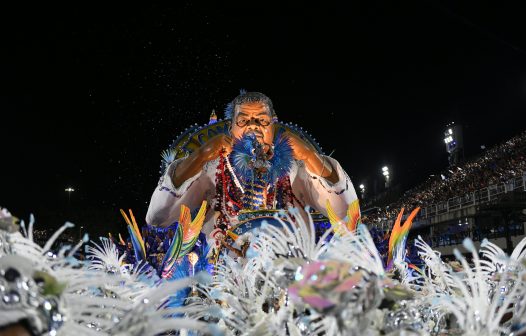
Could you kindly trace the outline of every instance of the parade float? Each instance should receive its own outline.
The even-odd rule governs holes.
[[[335,210],[330,200],[324,200],[323,214],[310,208],[290,207],[295,196],[286,185],[290,181],[284,172],[290,169],[291,146],[282,135],[293,134],[319,153],[323,151],[312,137],[298,126],[274,120],[276,141],[270,158],[250,134],[233,144],[235,150],[228,156],[218,158],[213,209],[210,201],[201,200],[195,210],[182,203],[177,211],[178,217],[168,225],[159,226],[137,220],[131,210],[121,212],[129,234],[114,233],[102,238],[89,240],[86,236],[74,246],[55,246],[56,238],[74,224],[66,223],[41,247],[33,241],[34,218],[27,225],[2,208],[0,219],[0,325],[6,330],[16,330],[31,335],[323,335],[518,335],[526,334],[526,240],[521,241],[510,256],[486,239],[478,250],[470,239],[466,239],[463,245],[470,259],[456,250],[457,265],[448,264],[420,237],[409,243],[408,234],[419,208],[406,213],[403,208],[387,235],[373,240],[371,225],[362,222],[358,201],[347,204],[344,213]],[[163,185],[163,178],[173,162],[188,157],[214,136],[228,134],[231,120],[218,120],[214,113],[206,125],[188,127],[162,154],[160,191],[176,193]],[[203,233],[208,211],[219,211],[210,233]],[[414,245],[418,250],[418,260],[408,260],[406,244]],[[261,181],[268,183],[261,189]]]

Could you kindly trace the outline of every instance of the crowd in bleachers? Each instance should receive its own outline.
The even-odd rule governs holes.
[[[486,187],[509,181],[513,178],[522,176],[526,170],[526,131],[505,142],[485,151],[478,157],[457,166],[450,167],[439,174],[430,176],[425,182],[405,192],[398,201],[368,216],[365,220],[373,222],[383,219],[390,219],[395,218],[401,208],[411,209],[433,205],[457,196],[463,196]]]
[[[450,225],[444,228],[442,227],[432,235],[428,234],[421,234],[422,237],[430,246],[435,247],[447,246],[461,244],[465,238],[469,238],[475,241],[481,241],[484,239],[493,239],[504,238],[506,235],[506,229],[503,225],[495,226],[475,226],[471,227],[465,223],[461,225]],[[508,230],[511,236],[519,236],[524,235],[524,225],[520,222],[514,222],[509,224]]]

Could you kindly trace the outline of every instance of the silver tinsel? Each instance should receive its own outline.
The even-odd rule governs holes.
[[[520,334],[526,332],[526,274],[524,264],[525,239],[510,256],[486,242],[483,248],[486,258],[483,263],[470,240],[464,243],[473,256],[472,266],[457,252],[458,266],[453,269],[441,261],[440,255],[421,240],[417,243],[425,268],[415,273],[399,265],[399,281],[390,273],[386,273],[379,254],[366,228],[360,225],[356,232],[347,232],[326,242],[315,241],[313,224],[298,217],[296,227],[285,229],[264,226],[253,238],[246,258],[233,258],[227,255],[221,255],[211,282],[201,279],[199,285],[187,278],[171,282],[164,281],[151,274],[148,267],[126,265],[111,241],[102,239],[102,244],[88,248],[88,261],[80,262],[72,257],[83,242],[70,249],[51,250],[56,234],[42,248],[32,241],[32,222],[23,235],[16,231],[0,231],[0,326],[27,320],[34,334],[65,335],[152,335],[190,330],[205,333],[219,332],[228,335],[360,335],[429,335],[456,334],[479,336]],[[166,300],[175,293],[190,287],[194,288],[191,298],[183,298],[184,305],[171,307]]]
[[[60,292],[51,293],[56,280],[48,276],[46,278],[43,273],[35,273],[32,265],[32,261],[21,256],[13,255],[7,255],[0,258],[0,310],[2,314],[0,325],[8,323],[14,323],[22,319],[26,319],[31,327],[33,333],[38,334],[48,333],[55,334],[64,322],[64,302],[60,301]]]

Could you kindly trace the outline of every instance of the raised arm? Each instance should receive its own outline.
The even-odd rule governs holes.
[[[292,133],[287,133],[288,138],[289,137],[291,146],[293,150],[293,154],[295,159],[303,162],[310,171],[326,179],[332,183],[338,182],[338,176],[334,168],[329,161],[325,159],[323,155],[319,154],[312,145],[304,141],[296,135]]]
[[[215,177],[213,173],[209,173],[209,171],[216,172],[208,165],[217,165],[217,158],[224,152],[228,153],[231,149],[231,141],[229,137],[225,135],[220,135],[211,139],[188,157],[174,161],[168,168],[165,173],[161,178],[157,187],[154,191],[151,199],[146,217],[146,222],[151,225],[156,226],[166,227],[174,223],[179,217],[181,205],[185,205],[191,209],[198,207],[203,200],[207,199],[210,193],[214,193],[215,189]]]
[[[186,158],[184,161],[182,161],[171,177],[173,183],[175,187],[179,187],[186,181],[199,173],[207,162],[215,160],[223,153],[227,154],[231,151],[232,145],[232,139],[226,135],[222,134],[212,138]]]
[[[334,183],[327,179],[311,171],[304,162],[298,162],[298,167],[296,175],[292,184],[293,191],[296,195],[300,196],[305,203],[326,216],[327,216],[326,203],[328,199],[333,209],[340,218],[346,218],[348,205],[357,199],[357,195],[351,180],[336,160],[324,155],[323,159],[331,165],[332,169],[331,175],[335,175],[338,181]]]
[[[306,204],[327,216],[326,205],[327,199],[335,211],[341,218],[345,218],[348,205],[358,198],[353,185],[350,179],[337,161],[329,157],[319,154],[312,145],[305,142],[296,135],[289,133],[289,136],[294,156],[298,163],[298,169],[292,185],[294,193],[301,197]]]

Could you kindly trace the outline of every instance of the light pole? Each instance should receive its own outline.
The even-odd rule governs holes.
[[[444,136],[443,140],[446,146],[446,149],[449,155],[448,159],[450,165],[457,165],[460,161],[464,159],[463,135],[462,126],[453,122],[446,126],[447,128],[444,132]]]
[[[80,226],[79,229],[79,240],[82,239],[82,232],[83,226]]]
[[[360,184],[359,186],[361,194],[362,200],[364,199],[365,193],[365,188],[364,184]]]
[[[388,188],[390,183],[390,174],[388,166],[384,166],[382,169],[382,173],[385,178],[385,188]]]
[[[70,204],[71,197],[71,193],[75,191],[75,189],[71,187],[66,188],[65,190],[68,194],[68,204]]]

